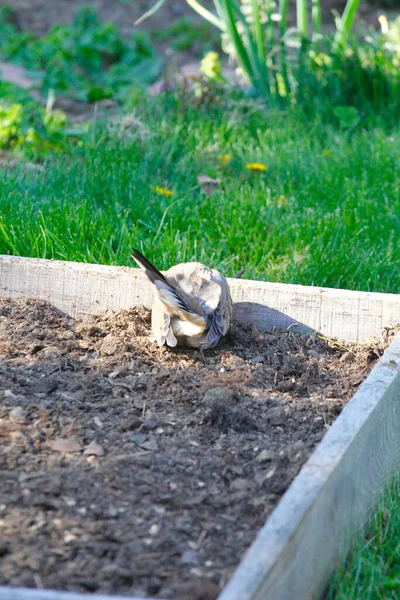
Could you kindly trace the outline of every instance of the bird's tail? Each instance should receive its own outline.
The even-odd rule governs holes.
[[[137,250],[134,248],[132,256],[137,263],[145,272],[147,276],[153,284],[155,284],[158,295],[160,299],[169,309],[173,313],[184,319],[188,319],[188,315],[196,315],[196,319],[200,319],[204,322],[204,317],[197,314],[188,303],[183,296],[183,292],[179,287],[168,281],[164,275],[147,259]]]
[[[165,276],[161,272],[142,254],[136,249],[133,249],[132,256],[136,262],[145,272],[147,276],[153,284],[158,280],[167,283]]]

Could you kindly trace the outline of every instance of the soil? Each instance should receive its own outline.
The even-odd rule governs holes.
[[[73,320],[48,304],[39,301],[1,299],[0,304],[0,528],[0,584],[7,585],[194,600],[213,600],[226,582],[255,535],[314,448],[393,337],[394,330],[385,330],[380,339],[369,345],[343,344],[311,335],[272,332],[262,333],[253,328],[236,325],[216,349],[208,352],[205,365],[197,352],[160,349],[148,341],[150,311],[141,307],[88,318],[85,322]]]

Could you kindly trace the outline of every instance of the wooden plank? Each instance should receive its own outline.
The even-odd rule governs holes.
[[[362,292],[234,279],[229,279],[234,303],[234,318],[244,322],[253,323],[262,330],[270,328],[300,330],[315,330],[329,337],[338,337],[345,340],[362,341],[379,334],[383,326],[391,326],[400,322],[400,295]],[[139,270],[126,267],[116,267],[6,256],[0,256],[0,295],[14,297],[32,297],[50,301],[63,311],[75,317],[79,317],[112,309],[128,308],[134,305],[141,304],[151,307],[153,291],[145,275]]]
[[[393,343],[334,423],[269,518],[218,600],[264,600],[271,598],[275,600],[311,600],[320,598],[334,569],[344,557],[352,534],[367,522],[372,510],[376,508],[382,489],[400,468],[400,333]]]
[[[22,588],[4,587],[0,585],[0,600],[87,600],[91,598],[95,600],[127,600],[127,596],[114,596],[99,594],[88,594],[74,593],[52,590],[41,590]],[[136,597],[129,597],[129,600],[144,600]],[[145,600],[151,600],[149,597]]]

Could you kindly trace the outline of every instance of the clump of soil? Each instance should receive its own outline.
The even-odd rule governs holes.
[[[141,307],[93,317],[84,322],[72,320],[50,305],[34,300],[0,301],[0,471],[2,480],[0,502],[0,584],[192,600],[211,600],[217,596],[265,520],[322,436],[393,337],[393,331],[386,330],[380,340],[371,345],[337,344],[315,336],[290,333],[262,333],[250,327],[236,326],[216,350],[209,352],[205,366],[197,352],[160,349],[149,342],[149,311]]]

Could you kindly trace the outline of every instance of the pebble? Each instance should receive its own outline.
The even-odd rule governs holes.
[[[85,448],[84,453],[84,455],[91,456],[96,456],[100,457],[104,455],[104,449],[94,440]]]
[[[198,555],[196,551],[191,549],[188,549],[183,552],[181,556],[180,562],[183,564],[190,565],[198,565],[199,563],[199,559]]]
[[[126,344],[125,344],[119,339],[113,335],[109,334],[104,339],[99,349],[102,356],[111,356],[117,354],[121,354],[126,352],[127,348]]]
[[[356,358],[354,353],[350,351],[346,352],[339,358],[340,362],[345,363],[349,363],[354,362],[355,358]]]
[[[220,387],[216,387],[207,391],[203,397],[203,402],[208,404],[212,404],[216,402],[222,402],[229,403],[234,400],[234,395],[232,391],[224,389]]]
[[[9,413],[9,418],[10,420],[19,421],[23,421],[24,419],[24,411],[22,407],[18,406],[11,409]]]
[[[152,524],[149,531],[150,535],[155,536],[160,532],[160,525],[158,524]]]
[[[278,383],[276,387],[277,387],[277,390],[283,392],[287,392],[292,391],[295,387],[296,386],[295,382],[286,380]]]
[[[254,364],[256,364],[261,363],[265,361],[265,357],[262,355],[258,355],[251,358],[250,357],[250,362]]]
[[[264,449],[259,453],[255,459],[257,462],[261,463],[273,460],[275,457],[275,453],[269,450]]]
[[[251,486],[249,480],[242,478],[238,478],[234,480],[233,480],[230,485],[230,490],[235,491],[244,491],[250,489]]]
[[[131,440],[134,442],[140,445],[141,445],[148,440],[148,435],[140,433],[134,433],[133,435],[132,433]]]
[[[146,449],[144,450],[154,451],[158,450],[158,445],[156,440],[154,439],[149,439],[148,441],[144,441],[144,442],[140,444],[141,448]]]

